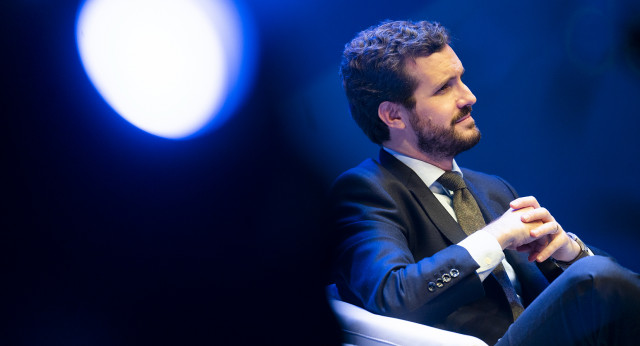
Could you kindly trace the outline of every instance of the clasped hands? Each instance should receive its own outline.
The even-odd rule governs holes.
[[[580,253],[580,246],[567,235],[563,229],[546,208],[541,207],[537,200],[533,196],[517,198],[509,204],[511,209],[505,212],[502,216],[486,226],[484,230],[496,237],[503,249],[514,249],[521,252],[527,252],[529,261],[536,261],[541,262],[551,257],[557,260],[567,262],[573,260]]]

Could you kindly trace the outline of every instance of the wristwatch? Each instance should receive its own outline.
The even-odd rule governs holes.
[[[577,261],[582,258],[594,255],[592,251],[574,234],[566,231],[567,236],[578,244],[580,248],[579,254],[572,260],[568,262],[561,261],[557,260],[553,260],[557,265],[563,269],[565,269],[569,266]]]

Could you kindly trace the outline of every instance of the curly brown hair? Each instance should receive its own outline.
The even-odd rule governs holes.
[[[415,107],[414,92],[418,83],[406,73],[404,68],[406,59],[426,56],[439,51],[450,42],[448,31],[438,23],[425,21],[414,22],[408,21],[384,21],[357,34],[355,38],[345,45],[340,70],[340,74],[349,104],[351,114],[358,125],[374,143],[381,144],[389,139],[389,128],[378,118],[378,106],[385,101],[399,103],[411,110]]]

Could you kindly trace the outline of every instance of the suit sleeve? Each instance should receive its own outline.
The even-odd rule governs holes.
[[[478,265],[464,248],[456,245],[449,245],[429,256],[416,261],[410,248],[411,233],[421,231],[413,228],[418,226],[411,214],[416,205],[410,194],[399,182],[392,180],[382,182],[374,176],[349,172],[337,179],[332,189],[331,201],[337,242],[335,273],[336,283],[344,299],[375,313],[391,316],[402,317],[415,311],[431,306],[430,312],[444,317],[459,307],[481,297],[484,293],[481,282],[476,272]]]

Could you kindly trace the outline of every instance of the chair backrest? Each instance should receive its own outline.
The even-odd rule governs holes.
[[[374,314],[362,308],[340,300],[335,285],[328,285],[327,290],[327,296],[331,307],[337,318],[342,330],[345,344],[360,345],[366,346],[371,345],[442,345],[450,346],[457,345],[486,346],[487,344],[477,338],[440,329],[404,320]]]

